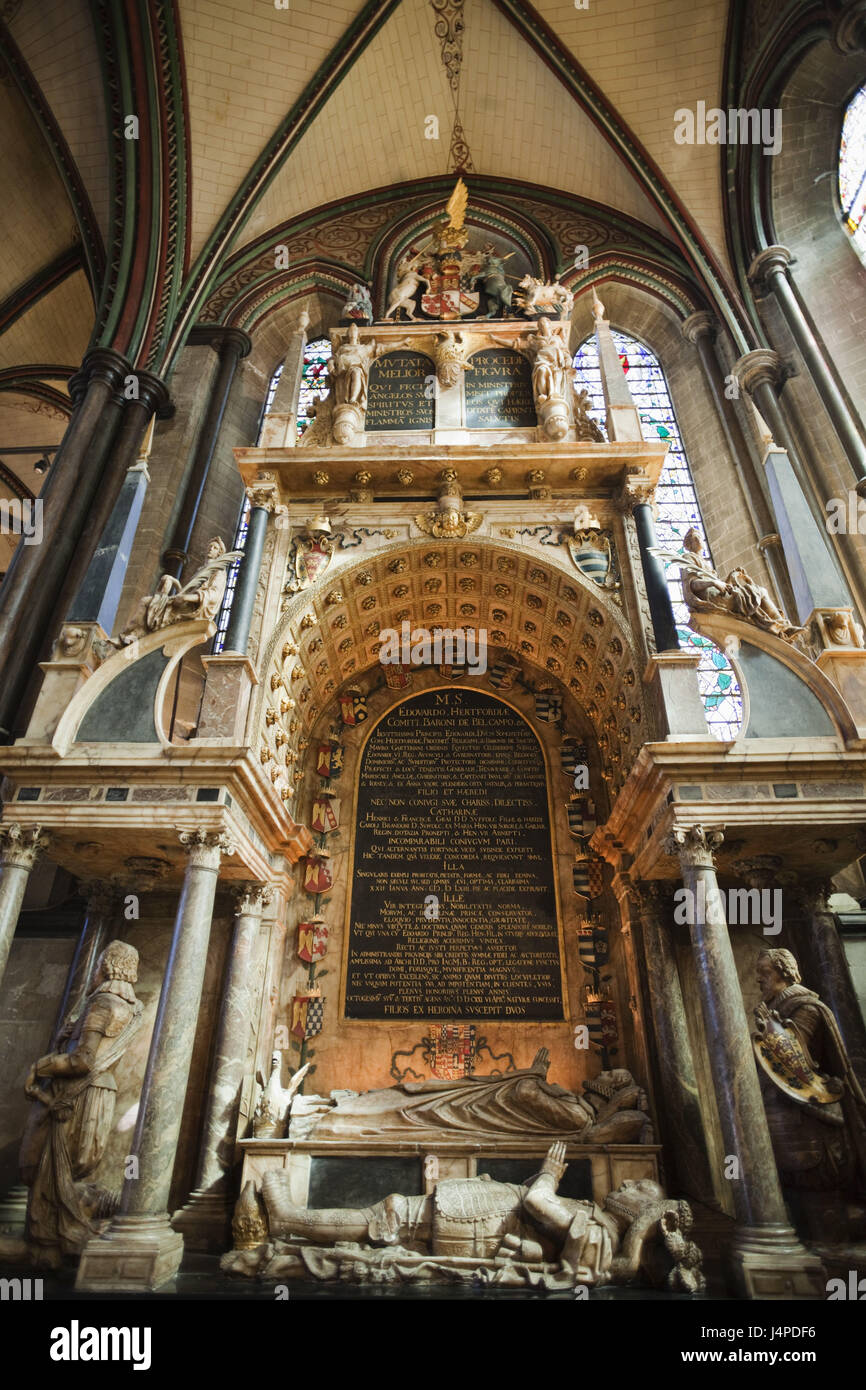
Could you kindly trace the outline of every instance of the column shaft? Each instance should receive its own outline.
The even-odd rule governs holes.
[[[181,1125],[204,976],[214,900],[218,881],[219,848],[190,837],[192,845],[176,918],[174,932],[149,1053],[133,1147],[138,1160],[139,1177],[125,1181],[120,1210],[126,1216],[160,1216],[167,1212],[174,1162]]]
[[[659,652],[679,649],[679,642],[670,594],[665,576],[663,562],[651,551],[657,544],[652,509],[649,502],[635,502],[633,512],[656,645]]]
[[[714,1190],[707,1154],[698,1088],[678,968],[668,924],[662,925],[659,919],[659,904],[653,895],[656,885],[642,884],[640,895],[640,913],[645,961],[656,1044],[656,1052],[663,1088],[665,1125],[673,1148],[673,1156],[679,1180],[687,1192],[706,1201],[714,1201]]]
[[[247,649],[254,605],[260,574],[269,514],[266,507],[251,506],[243,558],[240,563],[223,651],[245,654]]]
[[[3,978],[30,873],[38,855],[48,845],[48,836],[42,836],[40,826],[23,828],[13,822],[0,827],[0,865],[2,869],[0,880],[0,981]]]

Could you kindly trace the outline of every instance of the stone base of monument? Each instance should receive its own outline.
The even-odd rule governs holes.
[[[758,1300],[826,1299],[827,1272],[820,1259],[801,1245],[792,1227],[779,1226],[753,1228],[741,1227],[736,1230],[731,1250],[731,1264],[737,1291],[741,1297]]]
[[[172,1229],[167,1214],[159,1217],[117,1216],[105,1233],[88,1241],[83,1250],[76,1277],[76,1289],[95,1292],[121,1291],[136,1292],[152,1291],[164,1285],[175,1276],[179,1269],[184,1249],[183,1236]]]
[[[188,1200],[172,1217],[171,1224],[174,1230],[182,1234],[187,1251],[218,1253],[225,1251],[231,1240],[231,1208],[224,1193],[216,1193],[204,1190],[197,1190],[190,1193]]]
[[[521,1182],[538,1172],[549,1150],[549,1140],[490,1139],[479,1141],[444,1139],[440,1142],[386,1139],[334,1140],[244,1139],[238,1144],[244,1156],[240,1190],[252,1179],[258,1189],[268,1169],[288,1170],[292,1200],[297,1206],[364,1205],[395,1192],[430,1193],[438,1180],[446,1178],[473,1178],[485,1173],[502,1181]],[[567,1144],[568,1176],[559,1190],[562,1195],[594,1200],[599,1204],[625,1180],[659,1179],[659,1145],[591,1145]]]

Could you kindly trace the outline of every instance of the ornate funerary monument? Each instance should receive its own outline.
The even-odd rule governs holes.
[[[669,443],[646,439],[603,305],[587,293],[604,401],[603,430],[573,374],[572,294],[523,238],[487,240],[458,186],[446,208],[384,247],[372,296],[357,284],[330,336],[329,388],[297,437],[303,329],[295,336],[257,446],[234,451],[248,502],[242,547],[215,538],[202,568],[184,585],[164,575],[117,634],[90,617],[63,627],[25,735],[4,751],[2,933],[7,950],[30,867],[40,851],[94,889],[62,1029],[27,1081],[33,1114],[22,1152],[28,1216],[8,1234],[41,1263],[77,1257],[80,1289],[151,1289],[175,1276],[185,1249],[220,1254],[225,1277],[365,1282],[470,1282],[536,1290],[642,1279],[675,1292],[702,1288],[701,1253],[742,1297],[823,1297],[830,1246],[856,1237],[851,1211],[865,1174],[864,1026],[823,885],[858,857],[866,780],[866,649],[841,582],[814,573],[821,537],[784,452],[770,443],[765,463],[796,609],[789,613],[742,567],[720,576],[692,530],[674,550],[657,542],[653,509]],[[742,723],[721,741],[708,728],[698,675],[701,651],[714,653],[741,690]],[[104,1107],[119,1087],[127,1137],[106,1125],[99,1175],[65,1114]],[[664,567],[679,568],[690,624],[704,646],[681,646]],[[142,1019],[132,945],[157,976]],[[175,915],[157,941],[146,922],[165,901]]]

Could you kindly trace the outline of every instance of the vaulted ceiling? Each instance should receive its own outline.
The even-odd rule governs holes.
[[[676,144],[674,112],[684,106],[723,104],[732,19],[744,11],[742,0],[590,0],[585,8],[566,0],[417,0],[288,0],[284,9],[277,0],[2,0],[5,37],[0,75],[0,227],[0,457],[39,421],[42,445],[56,442],[65,426],[62,409],[32,413],[78,364],[89,343],[112,347],[154,372],[169,373],[190,327],[217,303],[231,313],[238,270],[258,285],[253,259],[315,224],[330,225],[305,271],[307,291],[339,293],[340,269],[354,264],[332,224],[356,219],[378,235],[391,210],[455,169],[449,158],[455,94],[470,158],[468,186],[506,211],[520,184],[525,208],[558,205],[561,226],[551,245],[568,257],[566,213],[633,229],[634,254],[692,297],[704,295],[737,332],[744,321],[726,230],[721,147]],[[761,9],[771,27],[795,0],[763,0]],[[315,284],[317,265],[333,274]]]

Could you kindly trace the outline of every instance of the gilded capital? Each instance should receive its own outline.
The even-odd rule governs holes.
[[[22,826],[15,822],[0,826],[0,865],[31,870],[39,856],[50,845],[50,836],[42,831],[42,826]]]
[[[255,479],[244,490],[251,507],[274,513],[279,509],[280,505],[279,489],[276,474],[270,471],[262,470],[257,474]]]
[[[222,857],[228,857],[234,854],[237,847],[235,839],[224,832],[211,832],[201,829],[192,831],[179,831],[177,836],[189,855],[190,862],[193,867],[217,870]]]
[[[714,854],[723,841],[723,831],[716,829],[705,829],[700,823],[689,827],[674,826],[665,840],[665,853],[678,858],[683,868],[715,868]]]
[[[260,916],[264,908],[273,900],[273,885],[254,882],[248,882],[236,886],[234,890],[235,908],[235,916]]]

